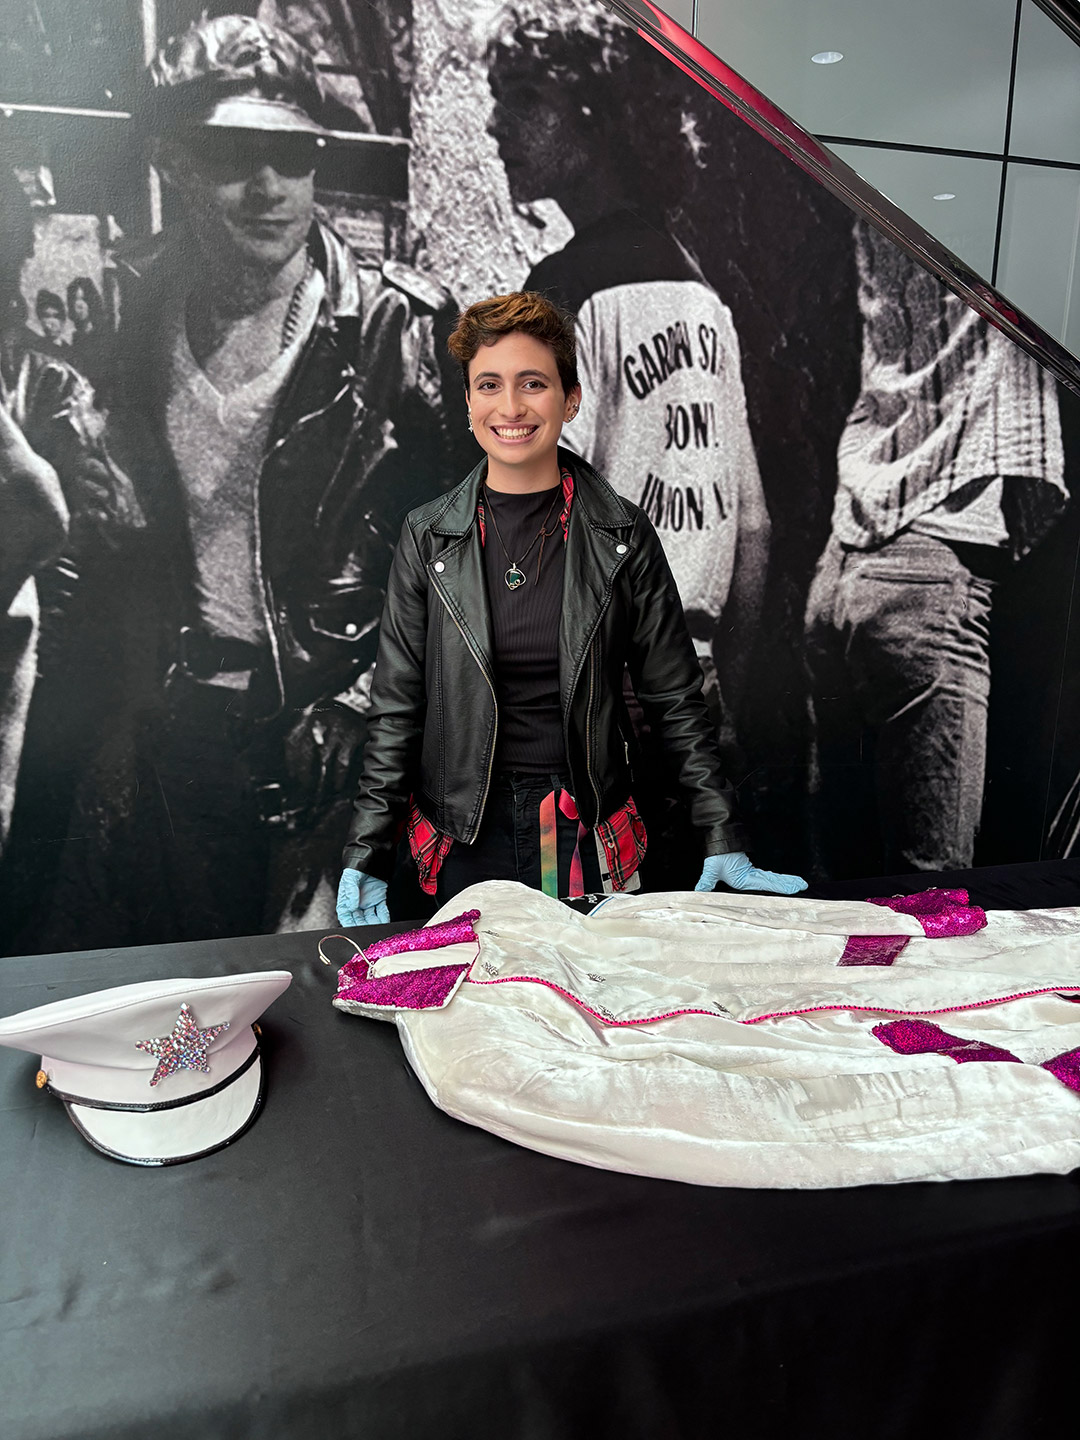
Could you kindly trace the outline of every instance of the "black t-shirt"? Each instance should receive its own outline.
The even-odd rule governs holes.
[[[560,517],[564,498],[560,487],[521,495],[484,489],[483,498],[486,516],[485,569],[492,620],[499,726],[495,763],[498,770],[543,774],[566,772],[566,762],[559,693],[558,640],[562,600],[565,548]],[[505,581],[513,563],[527,576],[524,583],[511,590]],[[542,525],[547,538],[536,539]]]

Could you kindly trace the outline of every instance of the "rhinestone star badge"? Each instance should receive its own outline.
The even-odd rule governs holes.
[[[183,1003],[171,1033],[165,1036],[145,1039],[135,1042],[136,1048],[158,1057],[158,1065],[149,1083],[152,1088],[161,1080],[181,1069],[210,1073],[207,1055],[208,1049],[216,1037],[229,1028],[229,1022],[203,1029],[198,1028],[188,1003]]]

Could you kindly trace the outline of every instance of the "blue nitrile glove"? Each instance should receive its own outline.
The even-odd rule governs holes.
[[[337,919],[343,926],[359,926],[391,922],[386,900],[387,883],[354,868],[345,868],[340,881],[336,904]]]
[[[695,887],[696,892],[712,891],[720,880],[735,891],[753,890],[785,895],[791,895],[807,888],[807,883],[802,877],[761,870],[753,866],[745,852],[733,852],[725,854],[710,856],[705,859],[701,876]]]

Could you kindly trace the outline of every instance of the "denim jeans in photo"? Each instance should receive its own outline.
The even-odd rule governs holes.
[[[982,807],[990,683],[989,620],[994,582],[964,562],[985,549],[986,571],[996,558],[990,547],[955,547],[934,537],[907,532],[870,551],[846,550],[833,538],[822,556],[809,594],[806,618],[806,659],[809,671],[813,748],[811,815],[817,865],[829,876],[969,868]]]

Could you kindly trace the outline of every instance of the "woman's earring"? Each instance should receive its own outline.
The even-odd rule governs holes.
[[[474,433],[473,428],[471,416],[471,412],[467,412],[467,426],[469,433]]]

